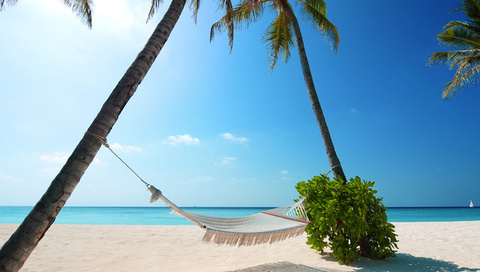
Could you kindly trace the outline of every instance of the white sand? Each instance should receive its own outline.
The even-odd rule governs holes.
[[[21,271],[133,271],[234,271],[264,265],[247,271],[288,271],[279,269],[266,268],[265,264],[287,265],[292,263],[300,265],[297,271],[480,271],[480,221],[470,222],[414,223],[396,223],[396,232],[399,236],[399,249],[396,258],[391,258],[385,261],[372,261],[361,257],[351,266],[339,265],[330,255],[320,255],[305,244],[306,235],[270,245],[261,245],[250,247],[231,247],[202,242],[203,231],[196,226],[103,226],[81,225],[53,225],[27,261]],[[0,244],[2,245],[16,229],[17,225],[7,224],[0,224]],[[307,267],[318,269],[312,270]]]

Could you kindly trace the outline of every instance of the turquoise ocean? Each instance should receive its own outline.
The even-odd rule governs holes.
[[[170,209],[167,207],[73,207],[67,206],[62,209],[54,224],[77,224],[100,225],[192,225],[189,221],[179,216],[170,214]],[[480,208],[463,208],[458,207],[412,208],[388,208],[387,212],[388,222],[438,222],[461,221],[480,221]],[[247,207],[243,208],[235,207],[218,207],[210,208],[190,207],[183,210],[206,215],[222,217],[238,217],[251,215],[271,208],[265,207]],[[32,207],[18,206],[0,206],[0,223],[18,224],[22,222],[26,215],[31,211]]]

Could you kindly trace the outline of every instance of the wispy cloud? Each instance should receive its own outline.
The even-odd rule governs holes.
[[[41,172],[54,173],[58,173],[61,169],[61,165],[65,164],[68,158],[68,154],[64,152],[54,152],[56,153],[46,155],[42,155],[38,158],[42,161],[46,162],[49,166],[50,167],[45,167],[39,170],[43,171]]]
[[[289,171],[285,170],[284,170],[280,171],[280,172],[282,176],[281,177],[282,180],[290,180],[290,179],[289,175],[288,177]]]
[[[238,159],[234,157],[227,157],[229,156],[225,157],[219,162],[215,162],[215,165],[220,166],[226,166],[230,167],[233,166],[234,162]]]
[[[128,151],[142,152],[142,149],[139,147],[128,145],[122,145],[118,143],[113,143],[115,144],[110,145],[110,149],[111,148],[115,150]]]
[[[189,134],[185,134],[183,135],[169,136],[165,142],[166,143],[170,145],[175,146],[178,144],[193,145],[198,145],[200,142],[198,138],[192,137],[193,136]]]
[[[255,178],[236,178],[234,177],[230,179],[230,181],[235,183],[240,182],[240,183],[249,182],[255,182],[259,179]]]
[[[358,112],[356,108],[350,108],[348,111],[349,113],[354,114]]]
[[[54,163],[63,164],[67,161],[68,157],[68,154],[63,152],[55,152],[55,153],[48,155],[43,155],[39,157],[42,161]]]
[[[42,161],[55,164],[57,166],[47,168],[43,168],[42,171],[49,172],[57,172],[62,168],[58,165],[62,165],[65,164],[68,159],[69,156],[70,155],[64,152],[54,152],[56,153],[46,155],[42,155],[38,158]],[[94,157],[93,164],[97,165],[102,163],[99,159],[95,158]]]
[[[249,141],[249,139],[245,137],[237,137],[233,135],[230,133],[225,133],[221,134],[221,137],[227,140],[237,143],[244,143]]]
[[[14,176],[10,175],[6,175],[2,172],[0,172],[0,181],[5,182],[17,182],[20,180]]]
[[[215,179],[211,177],[207,176],[196,176],[198,177],[189,178],[188,181],[190,183],[202,183],[214,181]]]
[[[44,168],[40,169],[40,171],[48,173],[57,173],[61,170],[61,166],[54,166],[56,167],[52,167]]]

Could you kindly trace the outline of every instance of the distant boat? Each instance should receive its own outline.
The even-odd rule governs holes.
[[[470,203],[469,207],[472,208],[474,207],[474,205],[472,201],[470,201]]]

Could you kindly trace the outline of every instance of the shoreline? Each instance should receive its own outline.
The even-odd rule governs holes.
[[[423,271],[480,271],[480,221],[459,221],[449,222],[393,223],[399,239],[397,257],[378,262],[361,257],[349,266],[341,265],[329,254],[321,255],[305,244],[307,234],[272,244],[266,244],[249,247],[236,247],[201,242],[204,231],[196,226],[188,225],[72,225],[54,224],[47,233],[27,261],[21,271],[199,271],[262,271],[267,267],[273,271],[289,271],[280,268],[297,267],[295,271]],[[4,243],[16,229],[19,224],[0,224],[0,245]]]

